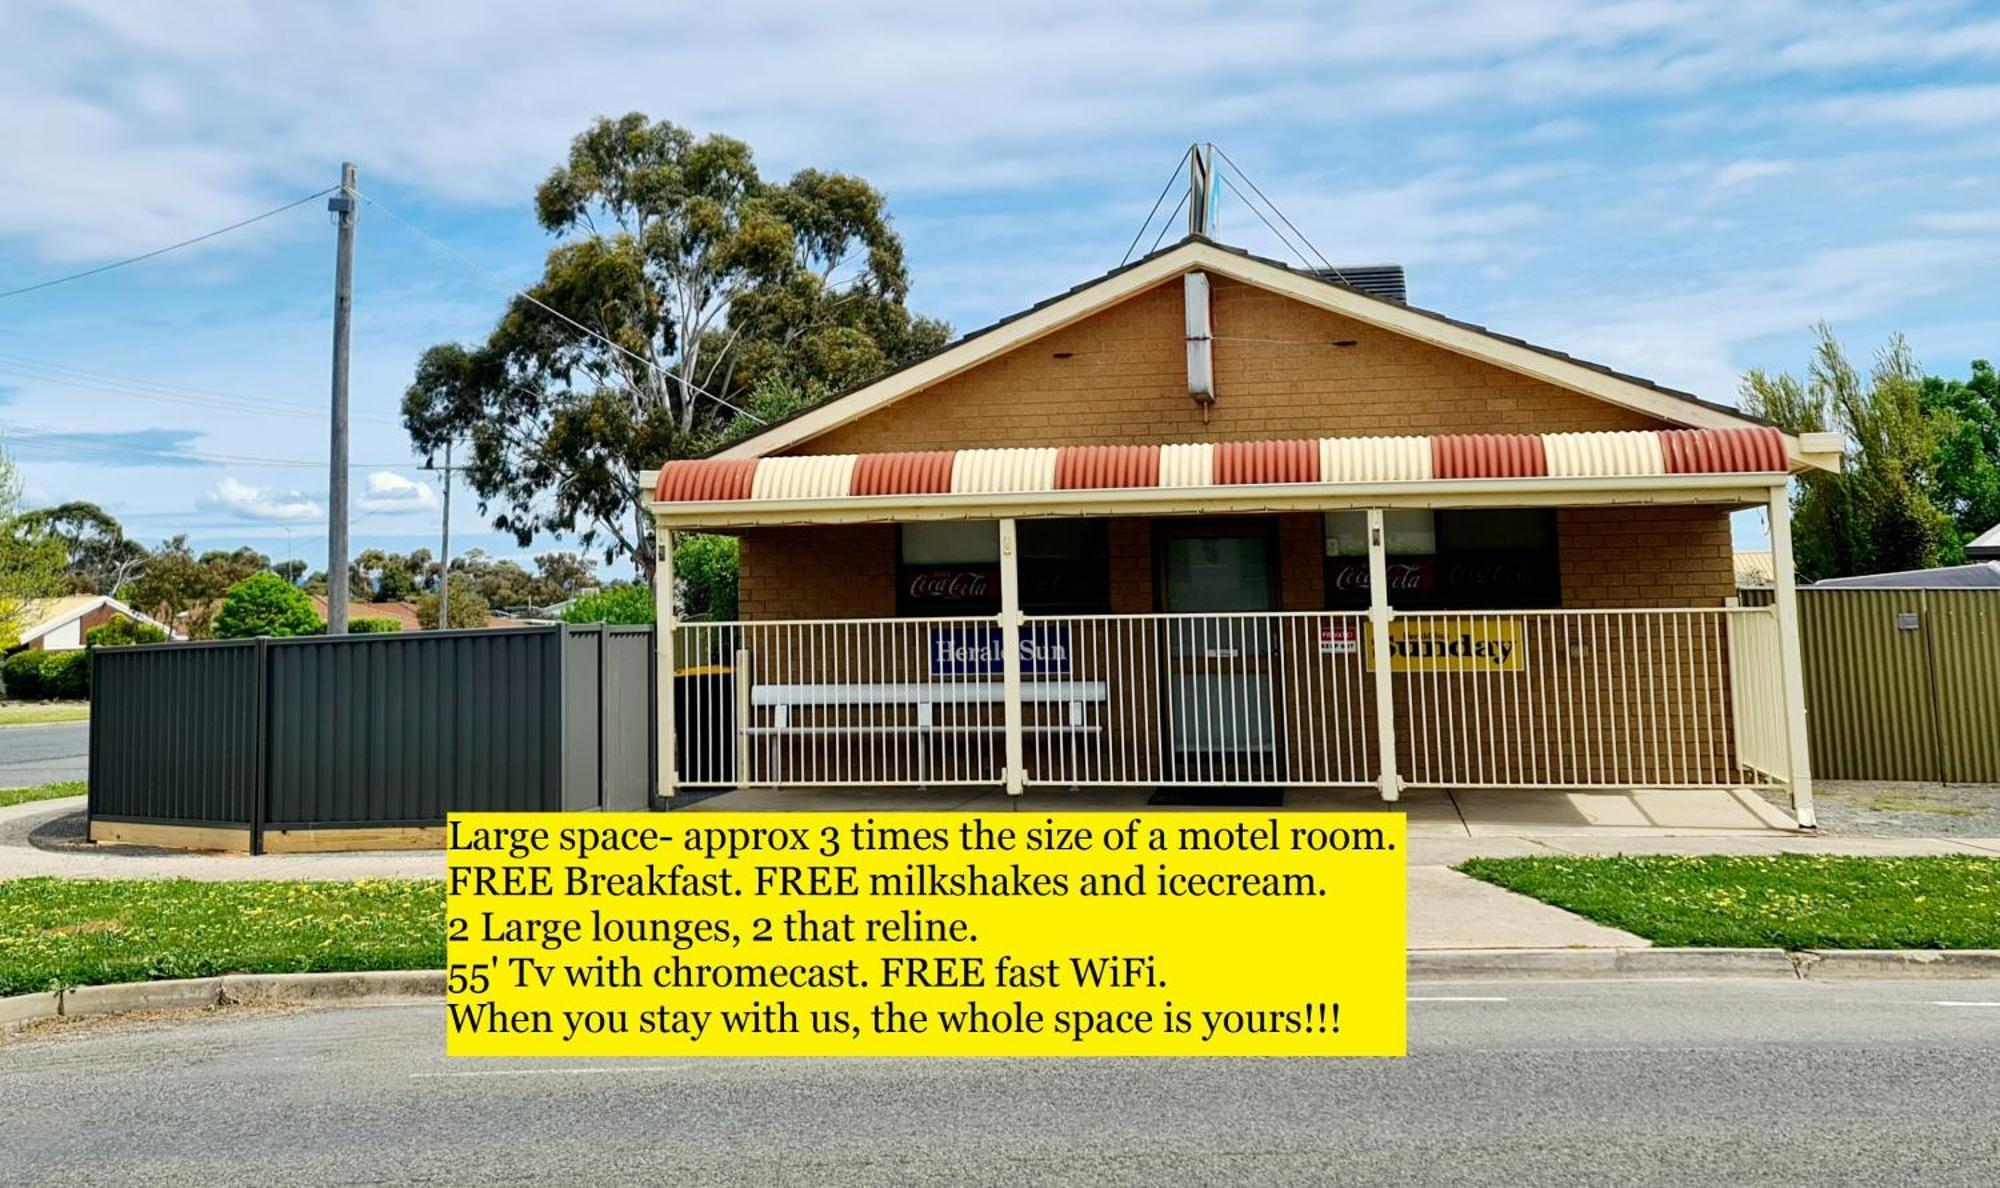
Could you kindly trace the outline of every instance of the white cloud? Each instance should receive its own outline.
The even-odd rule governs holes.
[[[1527,320],[1541,323],[1524,331],[1531,340],[1556,344],[1575,354],[1725,402],[1734,402],[1742,369],[1736,354],[1744,344],[1775,334],[1794,333],[1821,319],[1835,323],[1872,316],[1907,302],[1949,290],[1978,275],[1982,260],[1950,239],[1914,238],[1876,242],[1812,253],[1781,265],[1721,274],[1658,293],[1604,292],[1576,294],[1575,307],[1589,316],[1581,321],[1561,314],[1536,318],[1533,311],[1522,311]]]
[[[1567,144],[1588,137],[1594,130],[1593,125],[1585,120],[1571,117],[1567,117],[1540,122],[1517,137],[1519,143],[1543,145]]]
[[[1932,230],[1971,232],[2000,231],[2000,210],[1936,212],[1913,216],[1909,221],[1914,225]]]
[[[1671,0],[1608,4],[1593,0],[1292,6],[1257,12],[1196,0],[1078,6],[1059,0],[992,6],[940,6],[905,0],[687,7],[644,0],[577,0],[556,20],[530,0],[493,0],[471,24],[450,7],[358,0],[337,9],[200,0],[162,7],[111,0],[18,0],[0,12],[0,45],[33,46],[0,70],[0,99],[12,133],[0,162],[0,233],[28,236],[49,257],[93,260],[166,241],[329,181],[341,155],[361,161],[363,188],[411,188],[432,199],[473,204],[518,203],[590,116],[636,108],[748,139],[778,171],[808,163],[856,168],[895,192],[960,192],[969,185],[1039,187],[1068,172],[1115,176],[1166,144],[1203,134],[1248,140],[1277,121],[1347,130],[1398,116],[1433,116],[1458,106],[1487,118],[1522,120],[1527,142],[1558,143],[1588,131],[1565,102],[1712,95],[1723,87],[1800,77],[1837,83],[1860,63],[1902,67],[2000,56],[2000,23],[1945,6]],[[1903,118],[1967,120],[1991,88],[1961,87],[1905,95]],[[1341,130],[1329,140],[1301,139],[1302,157],[1338,158]],[[1453,142],[1446,128],[1422,128],[1436,145]]]
[[[1954,130],[2000,124],[2000,84],[1940,86],[1862,94],[1823,101],[1817,109],[1821,116],[1832,121],[1875,123],[1932,130]]]
[[[242,519],[262,521],[285,521],[315,519],[325,516],[325,509],[319,502],[298,491],[281,491],[249,485],[231,476],[225,476],[197,500],[198,509],[223,512]]]
[[[373,513],[389,513],[428,511],[438,508],[440,500],[436,489],[428,483],[410,479],[385,470],[368,474],[365,490],[359,500],[359,506],[365,511]]]

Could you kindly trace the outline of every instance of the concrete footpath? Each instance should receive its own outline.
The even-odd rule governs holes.
[[[2000,858],[2000,838],[1884,838],[1803,834],[1783,827],[1780,813],[1759,801],[1763,811],[1736,798],[1750,793],[1514,794],[1512,799],[1461,793],[1457,798],[1437,794],[1415,795],[1395,807],[1409,814],[1409,938],[1412,951],[1602,950],[1607,953],[1647,948],[1646,940],[1461,874],[1449,868],[1473,857],[1550,857],[1623,854],[1758,855],[1789,853],[1901,856],[1964,853]],[[85,805],[80,797],[0,808],[0,879],[26,877],[352,880],[367,878],[443,878],[446,865],[441,851],[246,856],[80,845],[53,835],[75,836],[74,819]],[[754,792],[714,798],[702,807],[770,807],[773,799]],[[1381,807],[1370,798],[1346,798],[1290,807],[1335,811]],[[859,807],[830,797],[807,794],[781,802],[797,808]],[[1087,797],[1060,802],[1063,808],[1138,808]],[[1059,811],[1055,799],[1036,797],[1022,809]],[[1467,810],[1480,829],[1475,835],[1466,819]],[[864,807],[887,809],[876,797]]]

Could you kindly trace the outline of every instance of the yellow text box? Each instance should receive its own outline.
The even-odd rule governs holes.
[[[1524,647],[1518,619],[1445,618],[1395,619],[1390,624],[1391,671],[1398,672],[1512,672],[1524,669]],[[1366,640],[1366,667],[1374,672],[1376,661],[1372,638]]]
[[[448,1054],[475,1056],[899,1056],[1402,1055],[1405,1050],[1405,817],[1394,813],[801,813],[453,814],[448,827]]]

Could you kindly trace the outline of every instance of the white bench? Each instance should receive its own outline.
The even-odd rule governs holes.
[[[784,737],[997,734],[1005,732],[1004,722],[938,722],[937,706],[998,705],[1005,701],[1004,682],[954,680],[935,683],[829,684],[767,684],[752,686],[749,699],[753,720],[757,710],[769,710],[769,724],[739,723],[743,735],[770,739],[769,771],[774,782],[778,781],[779,740]],[[1023,724],[1023,734],[1070,735],[1102,733],[1102,725],[1091,722],[1087,707],[1105,703],[1109,695],[1106,681],[1033,680],[1021,683],[1021,702],[1025,705],[1065,705],[1063,721]],[[835,708],[879,708],[915,706],[914,722],[813,725],[794,721],[794,710]],[[928,751],[920,747],[917,752],[917,781],[921,786],[927,775]]]

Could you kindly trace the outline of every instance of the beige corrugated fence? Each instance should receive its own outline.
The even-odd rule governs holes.
[[[1798,591],[1812,765],[1817,778],[2000,783],[2000,589],[1812,589]],[[1744,602],[1761,601],[1746,590]]]

